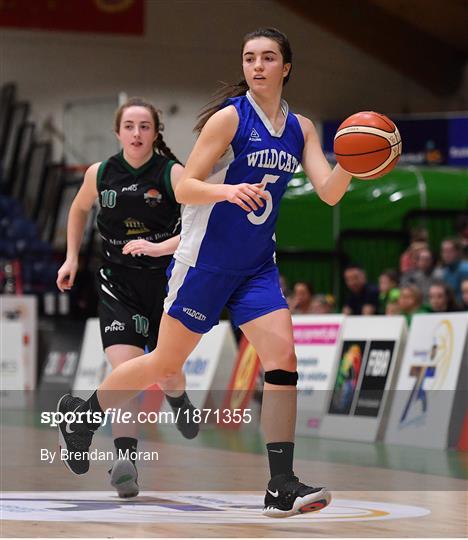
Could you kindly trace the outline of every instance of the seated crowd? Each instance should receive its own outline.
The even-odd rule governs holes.
[[[437,264],[426,241],[419,239],[412,243],[400,258],[400,270],[388,269],[381,273],[377,284],[368,283],[366,272],[360,265],[352,264],[345,268],[343,277],[346,288],[342,313],[350,315],[393,315],[400,314],[405,316],[409,325],[413,314],[420,313],[468,311],[468,266],[467,243],[458,238],[447,238],[441,243],[439,264]],[[337,313],[333,296],[322,294],[315,294],[311,283],[300,281],[295,284],[290,295],[283,278],[283,291],[293,314],[316,314]]]

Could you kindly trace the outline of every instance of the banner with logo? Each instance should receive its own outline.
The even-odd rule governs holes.
[[[22,342],[22,352],[21,357],[23,362],[24,384],[24,390],[30,390],[35,389],[37,376],[37,297],[33,295],[0,295],[0,325],[5,321],[21,321],[24,334]]]
[[[81,31],[85,32],[142,35],[144,31],[144,0],[33,0],[14,0],[0,2],[0,27],[41,30],[70,31]]]
[[[351,316],[345,320],[339,357],[333,377],[332,392],[329,400],[327,414],[321,423],[319,434],[324,437],[364,441],[374,441],[382,434],[389,407],[389,392],[396,375],[406,336],[406,323],[404,317],[360,316]]]
[[[13,321],[1,320],[1,327],[0,364],[1,391],[24,391],[25,378],[23,362],[23,324],[18,321]]]
[[[0,320],[1,327],[0,336],[0,408],[23,408],[26,402],[24,389],[25,387],[25,377],[23,357],[24,351],[23,341],[24,329],[22,322],[17,321]]]
[[[385,438],[387,443],[430,448],[445,448],[459,439],[466,410],[466,380],[468,313],[445,313],[415,315],[412,320],[410,333],[398,379]]]
[[[76,372],[78,367],[85,325],[81,320],[45,320],[41,326],[41,354],[44,359],[44,365],[39,386],[38,399],[38,405],[44,410],[55,410],[58,398],[62,395],[72,391]]]
[[[99,318],[91,318],[87,320],[84,334],[82,347],[73,387],[73,394],[84,399],[88,398],[92,392],[96,389],[111,370],[110,364],[107,360],[102,344],[100,333]]]
[[[341,315],[294,315],[292,318],[298,374],[298,400],[296,432],[302,435],[317,435],[321,420],[326,411],[329,395],[329,391],[333,383],[332,377],[335,373],[343,324],[346,318]]]

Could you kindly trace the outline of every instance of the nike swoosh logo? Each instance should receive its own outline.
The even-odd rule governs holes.
[[[277,489],[275,492],[273,492],[268,489],[267,488],[267,492],[271,495],[276,498],[279,496],[279,493]]]
[[[65,430],[67,434],[72,434],[76,432],[71,430],[70,429],[70,423],[66,423],[65,428]],[[79,407],[79,406],[72,412],[74,413],[76,412]]]
[[[283,453],[283,449],[279,450],[276,450],[270,449],[269,452],[277,453],[281,453],[279,454]]]

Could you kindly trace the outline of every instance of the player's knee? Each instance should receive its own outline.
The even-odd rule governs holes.
[[[176,370],[170,365],[165,363],[159,356],[156,349],[146,356],[146,367],[145,371],[150,380],[154,383],[159,383],[163,381],[168,380],[176,374]]]
[[[274,358],[269,362],[264,365],[264,372],[274,370],[283,370],[293,372],[297,371],[297,360],[295,352],[293,347],[285,349],[284,351],[278,351]]]
[[[182,376],[182,372],[180,370],[176,372],[173,370],[169,371],[171,372],[165,372],[165,375],[161,379],[160,383],[166,386],[170,387],[178,383]]]

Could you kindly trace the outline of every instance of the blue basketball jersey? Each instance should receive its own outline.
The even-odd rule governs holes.
[[[275,246],[274,234],[281,199],[292,176],[301,161],[304,147],[304,137],[297,117],[289,112],[287,103],[282,99],[281,108],[286,120],[283,126],[277,133],[267,117],[248,92],[245,96],[228,99],[223,106],[234,105],[239,117],[238,128],[229,148],[205,182],[236,184],[243,183],[263,183],[268,198],[257,211],[248,213],[237,205],[226,201],[204,205],[188,205],[183,208],[181,241],[174,257],[184,264],[211,271],[247,275],[252,274],[274,258]]]

